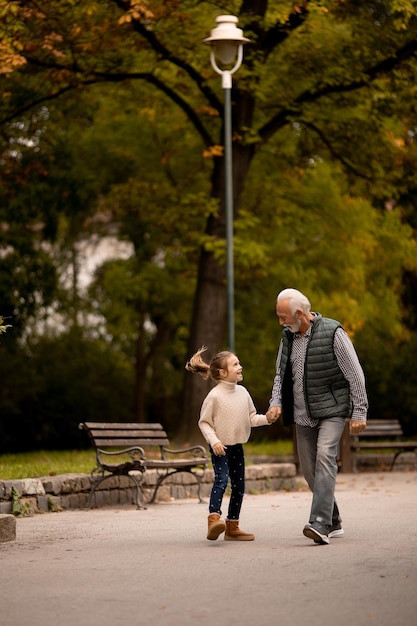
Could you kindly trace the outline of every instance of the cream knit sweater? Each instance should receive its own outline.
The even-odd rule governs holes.
[[[262,414],[257,414],[252,398],[246,388],[238,384],[221,381],[208,394],[203,403],[198,424],[203,435],[208,444],[212,446],[219,442],[225,445],[231,445],[248,442],[252,426],[269,425],[266,416]]]

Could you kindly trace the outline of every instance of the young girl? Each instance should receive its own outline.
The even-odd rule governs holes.
[[[201,374],[205,380],[209,377],[218,384],[207,395],[202,405],[198,424],[202,433],[210,448],[215,478],[210,497],[207,540],[215,540],[225,531],[225,541],[251,541],[255,538],[253,534],[244,532],[239,529],[239,517],[245,489],[245,466],[243,444],[248,441],[252,427],[270,424],[274,419],[268,420],[264,414],[257,414],[252,398],[245,387],[236,384],[243,379],[241,365],[236,355],[227,351],[216,354],[208,364],[200,357],[207,348],[203,345],[186,364],[186,369],[191,372]],[[221,520],[221,504],[228,482],[229,475],[231,482],[231,493],[226,522]]]

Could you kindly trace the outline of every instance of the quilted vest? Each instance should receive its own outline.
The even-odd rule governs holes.
[[[353,408],[350,396],[350,387],[338,365],[333,347],[334,335],[337,329],[342,327],[338,321],[328,318],[323,318],[319,313],[312,321],[311,333],[307,348],[304,369],[304,398],[309,417],[313,419],[322,419],[334,417],[346,418],[350,416]],[[288,425],[294,423],[293,406],[293,392],[292,371],[290,357],[294,335],[289,329],[284,329],[282,337],[283,346],[280,367],[280,372],[282,384],[282,409],[284,425]]]

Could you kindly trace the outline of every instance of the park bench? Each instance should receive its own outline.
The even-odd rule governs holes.
[[[91,472],[91,488],[87,507],[91,507],[96,489],[105,480],[110,477],[123,475],[129,477],[135,483],[137,508],[141,509],[143,505],[141,493],[142,489],[142,483],[147,469],[155,469],[157,473],[157,480],[149,503],[153,503],[159,488],[165,479],[173,474],[181,472],[188,472],[196,478],[198,485],[198,498],[201,503],[201,483],[205,469],[209,461],[204,447],[198,445],[182,449],[171,449],[169,439],[162,425],[157,423],[115,423],[85,422],[79,424],[79,428],[87,432],[96,454],[96,465]]]
[[[408,451],[414,451],[417,455],[417,437],[405,437],[400,422],[396,419],[368,419],[366,429],[359,434],[354,436],[349,436],[349,423],[346,424],[345,432],[341,442],[341,470],[347,472],[357,470],[357,462],[360,451],[369,450],[384,452],[390,451],[394,453],[390,469],[392,470],[399,455]]]

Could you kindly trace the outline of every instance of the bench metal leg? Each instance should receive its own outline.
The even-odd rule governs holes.
[[[403,450],[400,450],[395,453],[394,456],[391,466],[390,470],[392,471],[394,467],[396,461],[400,455],[406,452],[407,452],[411,451],[407,449]],[[417,451],[415,450],[413,450],[414,453],[417,457]]]
[[[140,482],[136,477],[136,476],[128,474],[128,477],[135,483],[136,487],[136,504],[137,504],[136,508],[139,510],[143,508],[146,510],[146,507],[143,507],[141,496],[141,483],[143,479],[143,473],[142,475],[142,479]]]
[[[90,477],[92,484],[86,508],[91,508],[92,504],[93,498],[98,487],[102,482],[109,478],[113,478],[113,474],[109,474],[99,477],[101,478]],[[143,506],[141,495],[141,483],[143,479],[143,474],[141,479],[139,482],[136,476],[129,474],[124,474],[129,478],[135,483],[136,489],[136,507],[139,511],[142,508],[146,510],[146,507]]]

